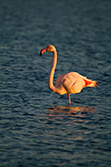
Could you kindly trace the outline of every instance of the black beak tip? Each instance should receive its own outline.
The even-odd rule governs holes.
[[[40,56],[42,56],[42,53],[40,51]]]

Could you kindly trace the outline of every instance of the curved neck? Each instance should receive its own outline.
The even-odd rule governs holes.
[[[56,48],[53,52],[53,61],[52,66],[50,72],[48,84],[49,88],[54,92],[56,92],[56,88],[53,84],[53,82],[54,74],[57,62],[57,53]]]

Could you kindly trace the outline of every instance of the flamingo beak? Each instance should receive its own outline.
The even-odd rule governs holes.
[[[43,56],[41,55],[47,51],[47,48],[43,48],[40,53],[40,56]]]

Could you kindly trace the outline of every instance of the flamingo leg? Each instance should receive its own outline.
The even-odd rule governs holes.
[[[69,101],[68,107],[70,107],[71,103],[70,93],[69,95],[68,93],[68,97]]]

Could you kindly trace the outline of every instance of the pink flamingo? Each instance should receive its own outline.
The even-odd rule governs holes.
[[[53,84],[53,82],[54,74],[57,62],[57,53],[56,48],[52,45],[48,45],[48,46],[42,49],[40,53],[40,57],[44,52],[53,52],[53,61],[52,66],[50,72],[48,84],[49,88],[54,92],[61,95],[66,94],[68,94],[69,103],[68,107],[69,106],[71,105],[71,101],[70,94],[80,93],[83,88],[86,87],[92,87],[99,86],[95,83],[97,83],[97,81],[93,81],[89,79],[88,79],[85,77],[76,72],[72,72],[64,74],[62,74],[57,78],[57,82],[55,87]]]

